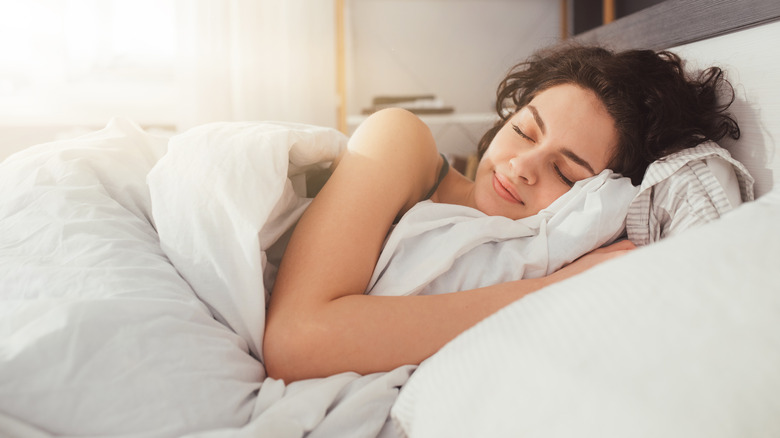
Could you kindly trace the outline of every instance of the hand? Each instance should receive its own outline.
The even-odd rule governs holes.
[[[556,282],[570,277],[585,271],[603,262],[626,254],[637,247],[629,240],[622,240],[601,248],[594,250],[589,253],[582,256],[573,262],[557,271],[551,275]]]

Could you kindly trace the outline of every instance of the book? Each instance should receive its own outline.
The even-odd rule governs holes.
[[[454,108],[450,106],[445,106],[442,100],[438,99],[435,95],[425,94],[423,95],[405,95],[391,96],[387,95],[374,97],[372,101],[372,107],[363,109],[362,114],[371,114],[379,110],[387,108],[402,108],[410,111],[416,114],[448,114],[454,112]]]

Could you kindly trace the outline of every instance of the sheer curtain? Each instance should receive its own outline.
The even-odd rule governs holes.
[[[80,126],[94,128],[102,126],[113,116],[125,116],[145,126],[184,129],[202,123],[224,120],[284,120],[336,127],[337,114],[335,0],[0,0],[0,143],[8,143],[7,132],[23,131],[24,141],[15,138],[10,142],[27,145],[50,140],[40,136],[43,127]]]
[[[337,111],[335,48],[335,16],[333,0],[178,0],[176,4],[178,37],[177,66],[177,128],[182,129],[211,121],[226,120],[275,120],[299,122],[336,127]]]

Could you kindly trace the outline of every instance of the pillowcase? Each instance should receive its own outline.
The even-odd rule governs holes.
[[[629,207],[626,223],[628,237],[635,245],[645,245],[716,219],[745,201],[753,201],[753,179],[745,167],[730,156],[728,151],[713,142],[705,142],[693,148],[686,149],[658,160],[649,166],[641,184],[638,194]]]

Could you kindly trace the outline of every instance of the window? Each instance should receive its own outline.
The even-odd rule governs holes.
[[[142,124],[171,125],[175,101],[176,53],[177,44],[175,0],[0,0],[0,122],[7,124],[105,124],[107,115],[127,115]]]

